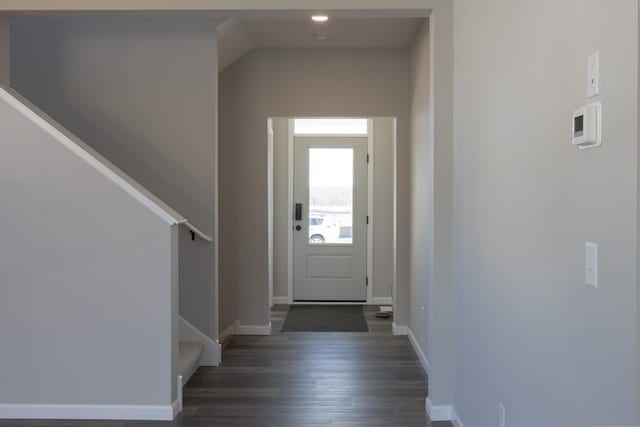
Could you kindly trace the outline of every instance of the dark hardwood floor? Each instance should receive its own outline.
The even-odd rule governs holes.
[[[224,351],[222,366],[215,368],[201,367],[184,389],[184,411],[174,422],[49,421],[0,421],[0,426],[31,427],[37,426],[74,427],[152,427],[257,426],[261,427],[336,426],[417,426],[452,427],[449,422],[429,422],[424,410],[427,386],[427,378],[407,338],[391,335],[391,321],[375,319],[375,307],[366,308],[365,313],[370,333],[308,333],[300,332],[280,333],[279,329],[286,314],[287,306],[276,306],[272,312],[272,336],[235,336]]]

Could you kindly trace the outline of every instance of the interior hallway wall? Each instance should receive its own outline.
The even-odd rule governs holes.
[[[506,406],[506,425],[565,427],[593,425],[636,425],[637,383],[637,300],[638,98],[638,2],[630,1],[569,0],[555,1],[496,0],[489,2],[455,1],[455,217],[456,385],[455,408],[465,425],[495,427],[499,402]],[[574,110],[596,100],[603,103],[603,146],[583,152],[571,144],[571,115]],[[585,241],[599,243],[599,289],[585,285]],[[587,99],[586,86],[587,55],[600,51],[600,97]]]
[[[373,163],[374,198],[373,209],[373,286],[372,295],[375,303],[376,298],[381,299],[388,299],[392,298],[393,272],[394,210],[394,182],[395,164],[394,142],[395,124],[393,118],[382,117],[373,119],[374,151],[372,159]]]
[[[11,84],[10,83],[10,21],[7,16],[0,14],[0,84],[7,85]]]
[[[0,242],[0,335],[2,346],[0,361],[0,418],[50,415],[61,418],[92,413],[99,417],[127,413],[133,416],[168,416],[175,398],[177,367],[177,339],[171,326],[176,324],[177,301],[171,298],[178,286],[175,273],[177,237],[176,228],[74,152],[35,118],[47,120],[26,105],[3,94],[0,107],[0,197],[2,204]],[[156,205],[169,218],[180,218],[164,206]],[[67,141],[86,153],[83,144]]]
[[[410,48],[410,102],[411,119],[410,142],[410,288],[409,327],[425,355],[430,356],[428,344],[429,310],[429,288],[433,288],[433,279],[432,272],[434,268],[433,237],[432,228],[434,223],[433,186],[434,147],[429,132],[430,97],[429,84],[429,23],[425,20],[418,29]]]
[[[268,300],[267,194],[266,127],[268,117],[315,116],[370,116],[397,117],[398,171],[398,242],[408,242],[408,167],[408,50],[404,48],[360,49],[320,49],[277,48],[254,50],[223,71],[220,78],[221,119],[220,130],[221,159],[220,180],[221,210],[221,245],[232,250],[221,252],[221,287],[236,288],[238,318],[243,325],[265,325],[269,323]],[[398,246],[398,269],[396,298],[397,310],[396,323],[406,324],[408,299],[408,244]]]
[[[428,407],[447,408],[452,404],[454,396],[454,310],[452,285],[453,191],[453,155],[452,132],[453,102],[453,7],[451,2],[442,2],[428,20],[424,20],[415,35],[410,47],[409,68],[411,129],[410,138],[410,305],[409,329],[426,358],[429,370],[429,380]],[[444,411],[437,408],[434,413]]]
[[[274,170],[273,188],[274,192],[274,249],[273,253],[274,257],[274,276],[273,280],[274,286],[274,297],[279,298],[288,298],[288,292],[288,199],[288,143],[289,131],[288,126],[289,118],[273,118],[274,142],[273,152]]]
[[[212,235],[214,230],[216,159],[217,69],[216,26],[219,21],[210,19],[164,18],[83,17],[65,18],[19,17],[11,19],[11,83],[15,89],[34,103],[207,234]],[[198,240],[192,242],[188,231],[180,227],[180,314],[210,337],[216,337],[216,303],[214,292],[214,246]]]
[[[638,357],[636,359],[637,363],[636,368],[636,382],[638,391],[636,397],[636,424],[640,424],[640,272],[636,270],[636,280],[637,284],[636,289],[636,345]],[[637,54],[637,118],[636,125],[638,154],[637,161],[638,166],[637,175],[637,190],[640,192],[640,5],[637,10],[638,14],[638,31]],[[636,255],[636,265],[640,267],[640,193],[637,200],[637,221],[638,227],[636,231],[637,238],[636,245],[637,250]]]
[[[394,140],[394,118],[373,118],[374,136],[372,157],[374,186],[373,231],[374,236],[373,257],[373,276],[370,281],[374,298],[391,298],[391,287],[393,280],[393,208],[394,156],[393,148]],[[287,118],[273,118],[274,136],[274,265],[274,297],[288,298],[287,278],[288,274],[288,157],[289,131]]]

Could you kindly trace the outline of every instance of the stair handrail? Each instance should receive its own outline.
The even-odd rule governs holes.
[[[190,230],[192,236],[192,240],[194,240],[196,236],[200,238],[202,240],[208,243],[212,243],[214,238],[205,234],[189,222],[187,221],[186,221],[181,224],[183,225]]]

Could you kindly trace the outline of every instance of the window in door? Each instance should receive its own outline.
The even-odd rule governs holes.
[[[353,195],[354,154],[352,148],[309,148],[309,244],[352,244]]]

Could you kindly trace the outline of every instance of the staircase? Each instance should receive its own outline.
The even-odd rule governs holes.
[[[178,371],[182,378],[182,385],[185,385],[193,375],[200,365],[200,361],[204,352],[205,347],[202,342],[188,341],[180,341],[179,344]]]
[[[217,366],[220,355],[219,343],[191,326],[185,329],[178,313],[180,241],[178,227],[187,227],[193,237],[210,244],[213,239],[194,227],[184,218],[12,89],[0,85],[0,193],[2,201],[0,240],[0,335],[3,343],[2,362],[12,369],[3,371],[0,383],[0,419],[100,419],[173,420],[180,410],[182,388],[201,364]]]

